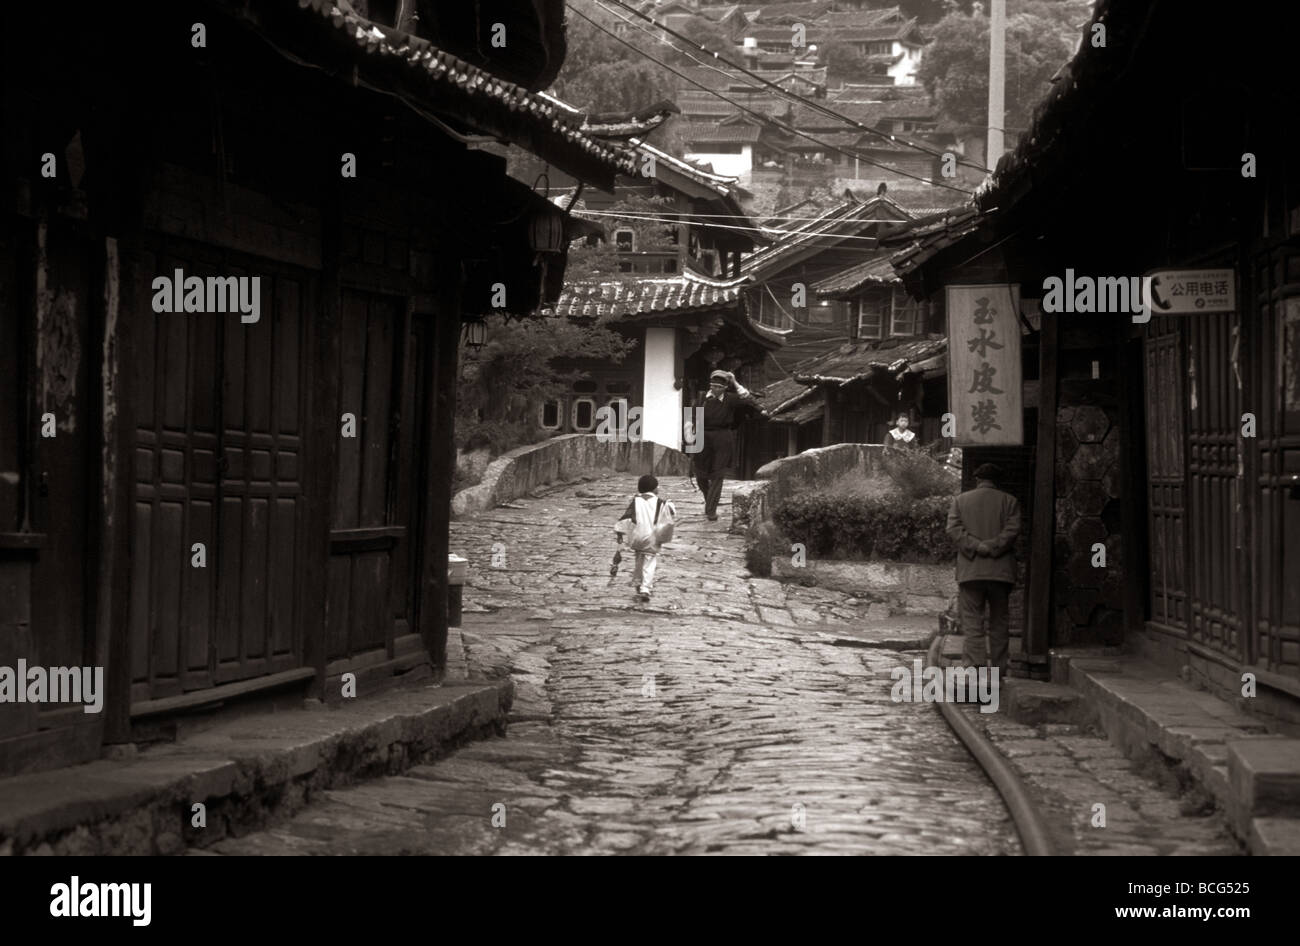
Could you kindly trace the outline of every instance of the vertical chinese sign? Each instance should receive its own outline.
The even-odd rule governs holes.
[[[956,285],[946,287],[949,348],[949,409],[955,415],[956,445],[1023,445],[1023,432],[1019,306],[1019,287],[1012,285]]]

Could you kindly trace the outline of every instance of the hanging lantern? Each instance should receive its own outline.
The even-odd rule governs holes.
[[[465,344],[476,352],[482,348],[486,341],[487,329],[486,321],[480,319],[476,319],[465,324],[464,328]]]
[[[530,238],[531,248],[538,253],[561,253],[564,248],[564,224],[563,215],[551,212],[538,212],[530,218]]]

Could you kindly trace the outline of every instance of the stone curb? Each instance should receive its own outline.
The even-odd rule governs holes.
[[[445,682],[441,685],[395,689],[338,708],[261,714],[228,721],[178,743],[147,750],[131,758],[98,761],[79,766],[0,780],[0,854],[66,854],[81,855],[176,854],[257,829],[304,808],[314,792],[371,777],[398,774],[411,766],[438,758],[467,741],[503,731],[515,691],[512,680],[489,682]],[[205,805],[206,827],[192,827],[192,805]]]

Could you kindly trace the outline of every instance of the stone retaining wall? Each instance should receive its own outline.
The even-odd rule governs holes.
[[[888,606],[889,614],[944,614],[958,591],[952,564],[932,565],[876,561],[807,560],[805,565],[796,567],[786,556],[772,558],[772,578],[795,581],[812,577],[818,587],[854,594],[862,598],[877,600]]]
[[[602,440],[594,434],[570,434],[507,452],[488,465],[479,484],[459,492],[452,498],[452,515],[457,518],[494,507],[530,492],[545,484],[570,481],[600,470],[608,470],[640,474],[649,472],[658,476],[685,475],[689,468],[689,458],[681,451],[650,442],[624,443]]]

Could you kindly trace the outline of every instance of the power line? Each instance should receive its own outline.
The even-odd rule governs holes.
[[[810,238],[823,237],[839,241],[848,240],[862,240],[877,243],[877,237],[830,233],[821,233],[804,229],[787,230],[775,228],[765,228],[711,223],[707,223],[708,228],[743,231],[753,233],[775,234],[784,237],[806,237]],[[663,217],[635,212],[595,211],[583,210],[574,212],[574,216],[604,216],[627,220],[634,220],[657,223],[689,223],[689,220]],[[834,219],[825,222],[838,224],[849,221]],[[883,223],[888,221],[866,220],[867,223]]]
[[[603,9],[627,23],[637,25],[630,19],[605,6],[606,2],[613,3],[650,23],[657,28],[709,55],[730,68],[767,86],[791,100],[809,107],[823,114],[894,143],[900,143],[930,156],[943,159],[945,153],[873,128],[821,104],[784,88],[744,67],[723,58],[717,53],[686,37],[664,24],[659,23],[646,14],[629,6],[621,0],[593,0]],[[971,161],[965,160],[951,151],[958,163],[988,174],[989,169]],[[685,51],[668,44],[671,48],[686,55],[699,65],[712,69],[729,78],[721,69],[700,61]],[[648,30],[638,27],[648,34]]]
[[[897,168],[892,168],[855,152],[846,150],[793,127],[784,122],[769,117],[746,107],[717,91],[711,89],[651,55],[600,24],[569,3],[568,8],[597,29],[682,79],[706,91],[745,113],[770,123],[785,131],[820,145],[825,149],[902,176],[935,187],[941,187],[973,198],[973,192],[954,186],[920,177]]]

